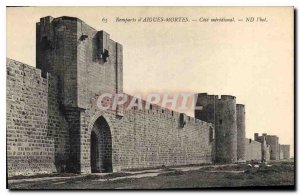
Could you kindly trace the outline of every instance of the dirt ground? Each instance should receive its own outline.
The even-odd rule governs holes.
[[[179,167],[163,167],[159,169],[129,171],[120,173],[104,173],[85,175],[63,174],[41,175],[26,177],[18,177],[8,178],[8,188],[11,189],[93,189],[193,189],[200,188],[211,189],[240,187],[238,188],[243,190],[243,187],[264,189],[262,187],[267,186],[267,189],[279,189],[284,186],[285,188],[294,189],[294,162],[290,161],[286,162],[271,162],[267,165],[261,163],[258,167],[250,166],[246,164],[234,165],[219,165]]]

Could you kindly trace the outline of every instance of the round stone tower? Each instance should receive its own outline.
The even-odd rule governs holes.
[[[245,106],[241,104],[237,104],[236,107],[237,125],[237,158],[238,162],[244,162],[245,160]]]
[[[216,158],[215,156],[216,163],[233,163],[237,161],[237,132],[236,101],[236,97],[227,95],[222,95],[220,99],[218,99],[216,111],[216,117],[215,126],[216,136],[215,140],[216,150],[215,148]]]
[[[233,163],[237,161],[237,127],[236,104],[236,99],[234,96],[224,95],[219,99],[217,95],[209,95],[205,93],[197,94],[196,101],[196,107],[202,106],[202,109],[198,110],[195,110],[195,118],[214,124],[215,128],[215,135],[214,162],[219,163]]]

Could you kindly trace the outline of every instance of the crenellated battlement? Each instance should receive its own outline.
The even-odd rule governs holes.
[[[148,104],[146,100],[141,99],[137,99],[142,102],[142,110],[138,109],[137,106],[133,107],[129,107],[131,108],[127,111],[123,112],[130,113],[135,113],[140,112],[138,113],[143,113],[147,116],[148,115],[152,116],[154,115],[158,117],[163,118],[166,120],[176,121],[179,122],[181,114],[183,116],[182,121],[183,122],[187,125],[192,125],[196,124],[200,126],[213,127],[213,124],[202,120],[200,120],[194,117],[189,116],[183,113],[177,111],[162,107],[156,104],[153,104],[149,103],[150,108],[149,109],[145,109],[146,104]],[[125,94],[128,98],[127,104],[125,104],[125,107],[127,107],[134,97],[128,94]]]
[[[7,71],[7,75],[13,76],[17,76],[16,75],[25,77],[27,76],[32,79],[32,78],[43,79],[47,80],[48,75],[46,78],[42,77],[42,72],[41,70],[34,67],[9,58],[6,58]]]
[[[234,100],[237,98],[235,96],[229,95],[221,95],[221,98],[218,100]]]

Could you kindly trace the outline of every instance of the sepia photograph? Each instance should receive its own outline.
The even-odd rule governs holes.
[[[170,7],[141,6],[129,7],[90,6],[85,7],[53,6],[7,7],[6,12],[6,184],[9,190],[185,190],[283,190],[295,190],[295,89],[295,8],[291,6],[225,7],[186,6]]]

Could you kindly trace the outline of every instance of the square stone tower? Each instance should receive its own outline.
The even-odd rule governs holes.
[[[57,18],[49,16],[40,19],[36,26],[36,60],[37,68],[41,69],[44,76],[48,73],[54,74],[59,77],[59,86],[61,94],[61,100],[64,107],[68,107],[86,109],[89,103],[89,97],[93,94],[100,94],[106,92],[111,92],[122,93],[123,87],[123,53],[122,45],[110,39],[109,34],[103,31],[97,31],[78,18],[64,16]]]
[[[56,18],[48,16],[40,19],[36,26],[36,67],[42,70],[42,76],[45,77],[49,73],[57,77],[58,81],[56,87],[59,91],[57,97],[59,99],[61,111],[68,124],[69,140],[70,149],[67,167],[71,172],[81,172],[84,168],[83,146],[85,142],[83,136],[86,131],[86,110],[90,109],[93,101],[100,95],[104,93],[123,93],[123,66],[122,45],[110,39],[109,34],[103,31],[97,31],[79,19],[65,16]]]

